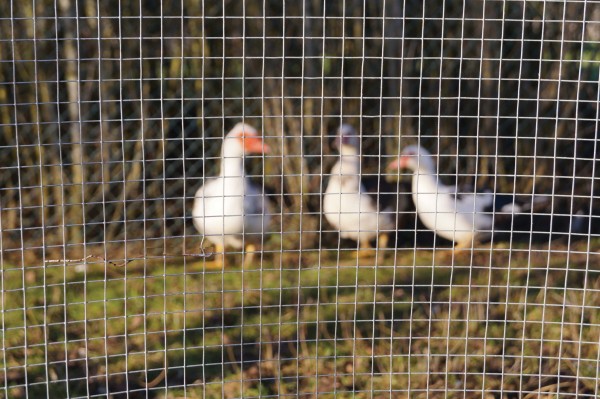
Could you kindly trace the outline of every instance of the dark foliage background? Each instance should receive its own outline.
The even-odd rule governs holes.
[[[439,156],[440,171],[461,182],[493,185],[500,191],[552,194],[561,210],[597,208],[598,188],[595,183],[597,151],[599,32],[600,6],[593,2],[457,1],[304,1],[142,2],[97,1],[39,1],[19,4],[0,2],[0,155],[1,159],[0,218],[3,256],[25,260],[57,252],[69,256],[94,243],[133,244],[195,235],[189,217],[190,203],[204,176],[216,174],[221,138],[231,126],[243,119],[261,129],[275,153],[262,161],[249,162],[252,171],[275,189],[272,197],[284,215],[273,231],[289,233],[281,245],[286,248],[313,248],[330,243],[319,241],[317,231],[327,228],[319,216],[321,180],[335,161],[330,146],[331,134],[342,121],[354,124],[364,135],[364,173],[378,173],[405,145],[419,141]]]

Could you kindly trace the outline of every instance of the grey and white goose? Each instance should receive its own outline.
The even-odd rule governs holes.
[[[431,154],[421,146],[412,145],[405,148],[402,152],[400,157],[389,165],[387,169],[407,168],[413,172],[412,181],[412,197],[418,215],[423,224],[439,236],[455,243],[457,248],[471,248],[475,243],[487,240],[492,236],[495,226],[501,218],[510,220],[512,215],[530,212],[542,203],[539,199],[535,199],[529,203],[517,203],[513,194],[497,194],[487,191],[480,193],[442,184],[440,180]]]
[[[358,253],[359,256],[368,256],[373,254],[371,242],[378,239],[377,248],[383,248],[387,247],[389,233],[396,231],[397,215],[393,206],[397,201],[397,195],[389,191],[398,189],[395,185],[392,189],[382,176],[376,176],[375,186],[376,192],[369,192],[361,175],[360,137],[352,126],[344,123],[338,130],[335,145],[339,152],[339,158],[331,170],[323,201],[323,213],[326,219],[339,233],[341,238],[346,238],[356,241],[361,249]],[[385,199],[392,203],[384,204]]]

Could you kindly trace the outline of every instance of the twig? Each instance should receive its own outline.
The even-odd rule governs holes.
[[[137,259],[128,259],[122,262],[117,263],[98,255],[91,254],[83,258],[75,259],[53,259],[45,260],[45,263],[51,264],[60,263],[78,263],[85,262],[90,259],[94,259],[99,260],[112,265],[116,267],[122,267],[126,265],[132,261]]]
[[[160,258],[166,256],[180,256],[178,255],[171,255],[163,251],[162,255],[156,256],[152,256],[140,254],[124,260],[125,261],[118,262],[112,261],[103,257],[99,255],[91,254],[83,258],[73,259],[48,259],[44,262],[48,264],[69,263],[78,263],[85,262],[91,259],[99,260],[109,264],[115,267],[123,267],[135,260],[145,259]],[[203,249],[201,253],[182,253],[181,256],[187,256],[205,258],[212,256],[213,252],[205,253]]]
[[[532,398],[537,394],[550,391],[555,392],[553,389],[567,386],[572,385],[572,382],[568,381],[557,384],[553,384],[542,387],[533,391],[526,395],[523,399],[528,399]]]
[[[233,368],[236,374],[240,374],[241,376],[241,370],[238,364],[232,347],[231,340],[225,335],[223,338],[223,345]]]
[[[165,354],[164,362],[164,366],[159,375],[155,377],[152,381],[146,383],[144,380],[140,380],[139,382],[143,387],[150,388],[156,387],[159,383],[163,381],[166,375],[166,371],[168,367],[168,359],[166,355]],[[147,377],[147,372],[146,374],[146,379]]]

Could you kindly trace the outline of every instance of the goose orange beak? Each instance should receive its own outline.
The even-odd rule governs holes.
[[[397,170],[403,168],[407,167],[406,166],[407,161],[406,161],[405,157],[399,157],[394,161],[389,164],[387,168],[389,170]]]
[[[271,151],[269,146],[259,137],[253,136],[244,136],[240,139],[242,139],[244,150],[247,153],[267,154]]]

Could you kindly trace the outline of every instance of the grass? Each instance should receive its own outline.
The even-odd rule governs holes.
[[[508,398],[529,397],[552,398],[568,393],[592,397],[597,394],[600,327],[600,282],[597,253],[587,254],[585,242],[575,243],[570,254],[564,246],[529,251],[526,247],[460,253],[455,257],[441,251],[390,251],[381,265],[352,259],[348,253],[306,251],[283,254],[266,254],[263,262],[242,271],[240,255],[229,255],[225,271],[204,271],[202,261],[150,262],[136,261],[121,269],[100,262],[88,264],[87,273],[78,273],[72,265],[21,268],[4,263],[2,273],[1,397],[126,397],[261,397],[380,398],[461,397]]]

